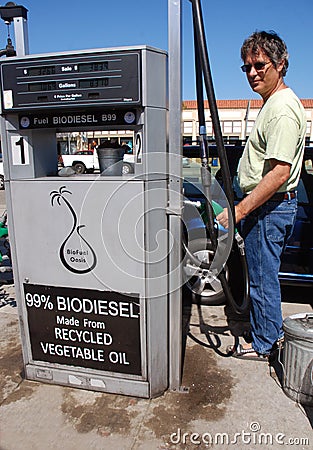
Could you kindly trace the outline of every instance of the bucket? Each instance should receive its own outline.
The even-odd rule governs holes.
[[[118,176],[122,175],[124,150],[121,148],[97,148],[97,155],[98,155],[100,171],[102,176]]]
[[[313,314],[301,313],[287,317],[284,321],[283,326],[285,334],[285,339],[283,355],[284,376],[283,377],[283,389],[287,396],[301,404],[307,406],[313,406]]]

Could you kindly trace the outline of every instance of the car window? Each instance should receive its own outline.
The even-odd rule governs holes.
[[[298,199],[299,203],[304,204],[313,204],[313,169],[312,165],[313,157],[313,153],[312,149],[305,151],[303,163],[302,165],[301,176],[298,187]]]
[[[313,206],[313,147],[306,147],[305,150],[301,174],[298,187],[298,198],[299,204]],[[198,157],[200,152],[198,146],[184,146],[183,174],[185,178],[191,182],[201,182],[201,174],[200,170],[201,166],[201,159],[193,157],[196,153]],[[233,185],[235,201],[239,201],[244,197],[238,183],[237,172],[238,163],[244,147],[236,146],[226,146],[228,162],[231,175],[233,178]],[[213,157],[209,159],[209,164],[211,168],[211,172],[220,184],[222,184],[219,160],[216,153],[215,147],[210,147],[210,151],[213,151]]]

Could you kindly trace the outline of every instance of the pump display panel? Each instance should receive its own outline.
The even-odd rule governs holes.
[[[125,51],[109,51],[85,54],[69,54],[54,56],[42,56],[14,59],[1,63],[2,107],[4,111],[23,111],[33,109],[87,106],[118,105],[141,105],[141,50],[127,50]]]

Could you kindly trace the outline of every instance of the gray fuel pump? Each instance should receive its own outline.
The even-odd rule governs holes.
[[[1,137],[5,167],[5,185],[16,294],[19,314],[25,372],[27,379],[100,391],[146,397],[158,396],[168,388],[180,389],[181,330],[180,256],[181,240],[181,159],[174,156],[180,156],[180,88],[168,98],[167,52],[146,46],[137,46],[34,55],[27,55],[27,51],[17,52],[17,56],[1,60]],[[85,131],[89,129],[106,130],[134,130],[136,145],[134,175],[111,176],[92,174],[60,176],[57,160],[57,132]],[[170,43],[170,79],[178,81],[173,70],[180,72],[180,58],[176,50],[178,45],[176,33],[175,43]],[[180,2],[169,1],[170,18],[180,14]],[[176,18],[171,34],[181,30]],[[168,143],[168,119],[173,121]],[[168,104],[173,110],[168,118]]]

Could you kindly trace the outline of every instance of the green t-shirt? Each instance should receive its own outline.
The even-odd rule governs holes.
[[[265,103],[259,113],[246,145],[238,167],[238,178],[240,187],[244,194],[250,193],[267,173],[271,170],[269,160],[274,159],[291,164],[290,178],[280,187],[279,192],[284,192],[292,190],[296,188],[298,184],[300,176],[305,140],[306,128],[306,116],[305,111],[299,99],[289,87],[276,92]]]

